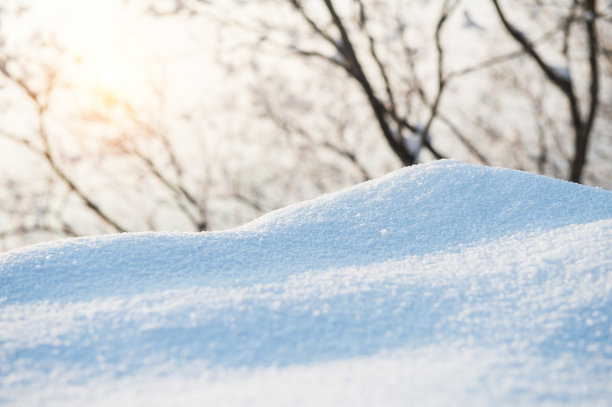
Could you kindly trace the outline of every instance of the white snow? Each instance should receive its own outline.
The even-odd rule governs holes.
[[[466,28],[473,28],[479,31],[486,31],[486,29],[481,25],[474,21],[474,20],[471,16],[469,11],[468,10],[464,10],[463,17],[464,15],[464,25],[462,25]]]
[[[196,234],[141,233],[79,238],[33,246],[0,255],[0,404],[20,406],[257,405],[356,405],[481,406],[576,405],[603,406],[612,404],[612,192],[516,171],[442,161],[401,170],[351,189],[276,211],[240,228],[224,232]]]
[[[552,66],[551,68],[554,73],[560,78],[564,81],[569,82],[571,79],[571,74],[568,66]]]
[[[403,137],[404,144],[406,148],[411,154],[414,157],[418,158],[422,147],[422,139],[420,133],[412,133]]]
[[[415,127],[416,131],[412,132],[408,135],[404,135],[403,138],[404,144],[407,149],[412,155],[414,157],[418,158],[422,147],[423,141],[423,133],[425,130],[420,124]],[[432,141],[431,133],[428,130],[425,138],[428,142]]]
[[[593,12],[592,11],[588,11],[585,13],[585,17],[587,21],[592,22],[594,20],[595,16]]]

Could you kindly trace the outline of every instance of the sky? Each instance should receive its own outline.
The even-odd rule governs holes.
[[[162,3],[148,2],[144,0],[110,0],[102,2],[93,0],[59,0],[52,2],[32,2],[18,19],[3,21],[7,43],[22,49],[27,38],[40,31],[46,40],[56,42],[65,49],[61,69],[66,71],[67,80],[75,87],[112,93],[121,98],[142,102],[147,96],[147,80],[165,86],[169,99],[169,105],[194,103],[196,99],[206,99],[207,94],[218,92],[220,74],[215,60],[220,30],[216,18],[218,14],[202,12],[201,16],[189,17],[181,14],[178,18],[154,18],[146,11],[151,7],[163,8],[173,2]],[[247,22],[253,13],[245,7],[240,9],[225,9],[236,21]],[[482,25],[486,26],[487,14],[483,8],[473,7],[469,18],[483,19]],[[469,53],[472,60],[482,50],[475,46]],[[11,1],[11,5],[29,4],[27,1]],[[477,35],[476,31],[465,30],[468,35]],[[240,30],[236,29],[232,35],[240,36]],[[455,47],[450,47],[449,52],[454,52]],[[283,16],[279,8],[276,13]]]
[[[5,19],[3,30],[8,46],[23,53],[29,38],[38,33],[47,41],[63,49],[63,53],[55,62],[61,76],[60,80],[71,87],[72,91],[62,103],[65,109],[74,109],[83,103],[77,97],[99,97],[104,95],[131,102],[137,107],[145,108],[150,101],[152,87],[163,88],[169,106],[179,106],[169,114],[176,114],[176,110],[190,108],[198,102],[206,103],[214,84],[218,82],[218,69],[213,59],[215,38],[214,26],[202,19],[168,18],[151,18],[147,11],[147,1],[136,1],[110,0],[102,2],[93,0],[59,0],[52,2],[33,2],[17,19]],[[79,100],[74,107],[74,99]],[[11,2],[17,4],[28,2]]]
[[[69,140],[63,133],[82,133],[81,139],[114,133],[112,127],[128,121],[123,106],[129,105],[131,109],[143,114],[151,125],[164,122],[179,126],[177,119],[186,112],[201,111],[203,106],[216,106],[225,90],[218,86],[220,71],[214,60],[215,32],[211,25],[197,20],[150,18],[145,6],[148,2],[113,0],[104,1],[86,0],[59,0],[51,2],[11,1],[5,7],[12,12],[22,4],[29,5],[15,18],[3,18],[1,30],[8,53],[15,53],[23,57],[22,64],[33,70],[35,76],[40,74],[36,69],[47,60],[58,73],[49,121],[56,122],[54,136],[62,142]],[[36,121],[32,105],[17,87],[3,88],[3,100],[5,109],[3,130],[25,137],[36,130]],[[24,174],[36,166],[19,146],[1,139],[3,173]],[[98,121],[100,111],[107,118]],[[46,43],[40,48],[37,38]],[[19,73],[22,67],[11,65]],[[85,128],[79,125],[85,118]],[[164,107],[158,106],[163,97]],[[158,117],[150,117],[153,111]]]

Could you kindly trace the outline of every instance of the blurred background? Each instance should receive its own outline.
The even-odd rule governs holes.
[[[498,0],[78,0],[2,0],[0,10],[0,251],[63,237],[130,231],[202,231],[232,228],[272,210],[380,176],[401,167],[443,158],[513,168],[609,189],[612,184],[612,2],[591,0],[544,1]]]

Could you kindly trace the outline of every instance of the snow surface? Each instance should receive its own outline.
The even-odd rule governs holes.
[[[195,234],[140,233],[81,238],[37,245],[0,254],[0,405],[130,405],[263,405],[416,405],[421,406],[612,405],[612,192],[516,171],[440,161],[397,171],[385,177],[268,214],[240,228],[222,232]]]

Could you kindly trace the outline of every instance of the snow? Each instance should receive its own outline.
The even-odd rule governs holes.
[[[571,76],[570,71],[568,66],[552,66],[551,68],[554,73],[562,80],[567,82],[571,81]]]
[[[410,133],[412,134],[403,137],[404,144],[406,148],[411,154],[414,157],[418,157],[420,153],[422,146],[422,138],[420,133]]]
[[[592,22],[594,20],[595,16],[593,12],[591,11],[587,11],[585,14],[586,19],[588,22]]]
[[[222,232],[195,234],[142,233],[87,237],[37,245],[0,254],[0,404],[9,405],[396,405],[442,406],[539,405],[611,405],[612,397],[612,192],[511,170],[440,161],[400,170],[385,177],[268,214],[240,228]]]
[[[486,29],[481,25],[474,21],[470,14],[468,10],[464,10],[463,17],[464,15],[464,25],[462,25],[466,28],[473,28],[479,31],[486,31]]]
[[[406,136],[403,136],[404,145],[411,154],[414,157],[418,158],[422,147],[423,141],[423,133],[425,130],[420,124],[415,127],[415,131]],[[428,130],[425,138],[428,142],[432,142],[432,136]]]

